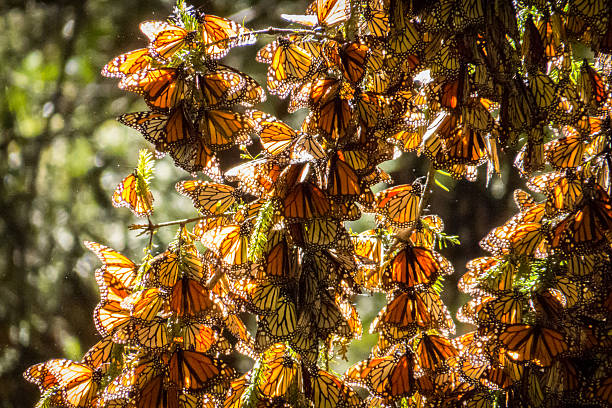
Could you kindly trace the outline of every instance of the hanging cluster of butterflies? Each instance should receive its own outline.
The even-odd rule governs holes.
[[[206,177],[178,182],[175,189],[191,200],[200,217],[180,222],[175,240],[159,255],[148,254],[140,266],[101,244],[87,243],[105,265],[95,273],[102,299],[94,312],[94,323],[103,338],[78,362],[56,359],[30,367],[24,376],[39,386],[46,404],[62,407],[311,407],[412,406],[455,407],[532,406],[612,402],[612,370],[610,354],[612,206],[611,197],[612,136],[609,80],[612,45],[612,5],[606,0],[546,1],[466,0],[412,1],[402,0],[315,0],[302,15],[281,16],[298,27],[260,49],[255,59],[268,65],[266,84],[269,93],[288,100],[288,112],[307,111],[299,130],[254,107],[266,99],[265,91],[252,77],[219,62],[233,47],[249,45],[275,29],[252,31],[228,19],[194,11],[180,2],[172,22],[150,21],[139,25],[150,45],[116,57],[101,70],[103,75],[120,79],[119,88],[142,95],[150,111],[124,114],[117,120],[139,131],[160,156],[169,154],[177,167]],[[454,339],[455,325],[440,296],[444,277],[454,272],[450,262],[437,252],[445,236],[443,220],[425,210],[431,182],[396,185],[378,192],[377,183],[393,184],[390,176],[377,166],[403,152],[427,156],[433,169],[473,181],[480,165],[487,164],[487,176],[501,172],[499,153],[519,150],[515,164],[541,202],[522,190],[514,194],[521,212],[493,231],[480,243],[492,256],[471,261],[459,287],[474,298],[459,311],[458,318],[478,329]],[[361,337],[361,321],[351,300],[364,291],[385,293],[388,301],[369,328],[380,337],[369,358],[352,366],[342,378],[322,367],[331,353],[345,354],[351,340]],[[151,160],[142,156],[137,170],[118,184],[112,204],[130,208],[138,217],[152,216]],[[234,350],[256,360],[252,369],[241,376],[223,358]],[[363,213],[375,214],[376,227],[357,235],[348,230],[344,222],[358,220]],[[219,152],[241,149],[248,161],[225,171]],[[582,56],[572,46],[599,52],[596,66]],[[251,335],[238,315],[255,315],[257,327]],[[365,401],[351,386],[365,388],[369,395]],[[148,232],[160,227],[149,220]]]
[[[205,283],[212,272],[191,241],[180,241],[177,245],[139,265],[112,249],[94,242],[85,242],[86,246],[96,254],[104,265],[95,272],[101,299],[94,311],[94,323],[102,339],[89,350],[80,362],[62,359],[52,360],[30,367],[25,374],[26,379],[37,384],[50,406],[71,407],[110,406],[114,407],[145,406],[158,407],[161,401],[175,401],[174,405],[162,406],[215,406],[223,400],[230,383],[235,377],[235,371],[218,357],[233,350],[229,337],[239,346],[248,347],[252,340],[241,320],[234,314],[227,314],[228,302],[223,300],[224,294],[218,285],[213,291],[206,289]]]

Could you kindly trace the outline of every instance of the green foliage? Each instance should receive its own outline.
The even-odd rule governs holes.
[[[264,203],[259,210],[252,233],[251,234],[248,257],[252,262],[256,262],[261,259],[268,242],[268,236],[270,231],[273,226],[273,217],[276,210],[277,206],[273,199]]]
[[[137,179],[136,191],[138,195],[145,196],[150,190],[150,183],[154,176],[154,172],[155,162],[153,158],[153,154],[146,150],[140,150],[139,153],[137,171],[136,169]]]

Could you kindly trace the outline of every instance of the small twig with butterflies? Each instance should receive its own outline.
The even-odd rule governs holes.
[[[160,228],[171,226],[178,225],[182,227],[190,223],[195,222],[206,219],[213,218],[217,218],[221,215],[205,215],[201,216],[190,218],[165,222],[155,224],[150,221],[150,218],[148,224],[132,224],[127,228],[130,230],[143,230],[137,235],[140,236],[148,232],[153,232]]]

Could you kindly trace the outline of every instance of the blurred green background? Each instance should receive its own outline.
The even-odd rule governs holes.
[[[173,0],[104,0],[24,1],[6,0],[0,3],[0,184],[0,352],[0,408],[33,406],[39,395],[36,387],[24,381],[21,374],[29,365],[58,357],[77,359],[98,339],[91,316],[99,297],[93,275],[100,262],[81,244],[86,239],[109,245],[135,259],[140,259],[146,241],[127,229],[127,225],[139,221],[126,209],[113,209],[110,198],[117,183],[135,167],[139,148],[151,148],[137,132],[119,125],[113,118],[125,112],[145,109],[137,96],[119,91],[114,80],[102,78],[99,73],[102,66],[117,54],[146,45],[145,38],[138,28],[140,21],[165,18],[172,10]],[[511,197],[518,180],[507,159],[504,166],[506,177],[492,179],[487,190],[482,170],[477,183],[442,180],[450,189],[449,193],[437,187],[431,201],[430,212],[438,214],[445,220],[447,233],[459,236],[463,245],[443,252],[454,263],[456,274],[447,279],[444,297],[453,314],[467,299],[456,291],[457,278],[464,272],[466,261],[483,253],[476,244],[490,229],[506,220],[515,210]],[[302,13],[308,2],[262,0],[196,1],[192,4],[207,12],[243,21],[251,28],[286,25],[277,17],[282,13]],[[157,162],[153,188],[157,205],[153,221],[163,221],[195,215],[189,201],[174,192],[174,182],[190,177],[187,173],[173,168],[171,160],[167,158]],[[412,181],[426,172],[427,163],[413,154],[403,156],[385,167],[399,183]],[[265,84],[265,65],[253,62],[258,46],[234,50],[224,62],[243,70]],[[370,321],[384,304],[384,295],[364,296],[356,298],[366,331]],[[354,342],[349,355],[350,364],[365,357],[377,336],[365,334],[362,340]],[[286,102],[272,96],[262,108],[296,125],[301,117],[286,118]],[[170,237],[168,230],[157,237],[160,252]],[[349,363],[332,366],[341,370]],[[458,326],[460,333],[470,328]],[[246,370],[249,362],[239,364]]]

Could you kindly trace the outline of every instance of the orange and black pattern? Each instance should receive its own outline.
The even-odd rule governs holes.
[[[256,60],[267,65],[266,86],[269,93],[286,100],[289,113],[303,110],[303,121],[297,129],[256,107],[267,95],[255,79],[218,61],[236,47],[253,44],[260,34],[275,34],[274,29],[250,30],[233,21],[179,6],[171,22],[149,21],[140,25],[150,44],[112,59],[101,71],[104,76],[120,79],[119,88],[142,96],[150,111],[123,114],[117,120],[141,133],[160,156],[168,155],[193,178],[177,182],[176,191],[190,199],[196,216],[172,223],[134,226],[152,234],[146,257],[139,263],[99,243],[85,243],[104,264],[95,274],[101,295],[93,321],[102,338],[79,362],[57,359],[29,367],[24,377],[40,387],[45,403],[60,407],[345,407],[602,407],[612,405],[612,259],[612,135],[610,89],[612,66],[612,3],[608,0],[528,1],[444,0],[432,1],[382,0],[314,0],[302,15],[281,16],[297,25],[258,50]],[[442,253],[449,240],[442,219],[429,212],[427,201],[437,171],[472,182],[485,171],[487,179],[502,172],[500,156],[516,153],[515,166],[530,191],[516,190],[517,214],[483,238],[480,245],[489,255],[469,261],[458,288],[472,298],[457,312],[457,319],[475,328],[457,337],[453,317],[443,301],[444,279],[455,270]],[[344,354],[364,330],[354,303],[356,294],[382,292],[388,301],[368,328],[379,339],[369,355],[339,376],[329,371],[327,357]],[[379,165],[403,153],[424,156],[432,167],[427,176],[398,186]],[[131,208],[139,217],[153,214],[153,198],[133,174],[119,184],[113,203]],[[156,227],[179,225],[175,239],[156,254],[151,244]],[[230,365],[232,352],[255,359],[253,367],[242,375]],[[371,213],[371,228],[356,234],[346,224]],[[241,149],[243,162],[228,169],[223,160],[231,149]],[[245,312],[255,317],[250,329],[241,320]]]

